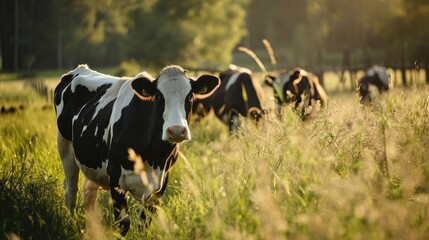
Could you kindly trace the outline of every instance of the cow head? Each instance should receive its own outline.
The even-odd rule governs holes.
[[[386,91],[389,90],[391,79],[389,78],[393,77],[388,73],[388,70],[384,67],[378,66],[374,66],[368,70],[367,73],[368,76],[373,76],[379,84],[382,90]]]
[[[274,99],[276,103],[276,109],[278,114],[280,114],[281,113],[282,105],[288,101],[287,96],[288,98],[287,93],[285,87],[291,80],[292,76],[289,72],[285,70],[280,70],[278,76],[270,75],[265,76],[264,84],[265,82],[265,84],[273,89],[273,93]]]
[[[154,101],[159,108],[161,108],[163,121],[162,134],[162,140],[174,143],[179,143],[183,141],[190,140],[191,136],[188,123],[191,113],[192,105],[195,98],[203,98],[211,95],[220,84],[220,80],[216,76],[210,75],[203,75],[195,80],[188,78],[185,70],[178,66],[172,66],[164,67],[158,78],[154,81],[145,77],[137,77],[131,84],[131,86],[137,96],[144,101]]]

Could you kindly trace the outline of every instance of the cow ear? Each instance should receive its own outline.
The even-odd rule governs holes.
[[[292,79],[294,80],[299,78],[300,77],[300,73],[301,73],[300,69],[296,69],[298,70],[294,70],[292,75]]]
[[[196,96],[196,97],[200,99],[205,98],[211,95],[218,88],[220,84],[220,80],[218,77],[211,75],[202,75],[196,80],[191,80],[192,91]]]
[[[148,78],[144,77],[140,77],[135,79],[131,81],[131,87],[137,96],[141,99],[146,101],[150,101],[154,99],[155,94],[156,90],[156,81],[153,81]]]
[[[264,83],[268,86],[273,87],[273,82],[274,82],[276,78],[272,75],[266,75],[264,79]]]

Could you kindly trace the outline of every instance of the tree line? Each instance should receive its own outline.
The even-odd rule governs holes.
[[[379,64],[403,68],[424,67],[428,73],[429,57],[429,2],[425,0],[304,0],[150,0],[124,0],[120,1],[108,0],[46,0],[42,1],[30,0],[3,0],[0,4],[0,37],[1,71],[12,71],[51,68],[70,68],[79,63],[86,63],[97,66],[116,65],[125,60],[132,59],[143,65],[156,67],[174,63],[193,68],[221,68],[232,62],[237,46],[245,46],[253,50],[263,50],[261,41],[264,37],[272,43],[279,62],[285,65],[300,65],[312,68],[343,66],[350,69],[367,67],[374,64]]]
[[[364,69],[376,64],[390,66],[398,69],[423,68],[429,73],[429,1],[425,0],[358,0],[354,1],[340,0],[287,0],[274,0],[270,1],[254,1],[250,4],[248,21],[249,31],[249,44],[252,49],[261,45],[260,40],[261,36],[271,39],[272,44],[282,52],[286,63],[293,62],[297,65],[305,65],[315,69],[324,66],[328,68],[339,66],[349,69]]]
[[[231,61],[231,52],[246,32],[245,27],[245,1],[215,0],[189,0],[185,1],[173,0],[154,0],[150,1],[136,0],[96,0],[92,1],[84,0],[4,0],[0,2],[1,50],[1,70],[12,71],[33,69],[74,67],[77,63],[88,63],[92,65],[116,65],[126,59],[136,59],[139,63],[150,66],[160,66],[173,63],[194,67],[216,67]]]

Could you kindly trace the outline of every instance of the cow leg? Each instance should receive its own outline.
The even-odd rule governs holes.
[[[239,113],[237,111],[233,110],[231,110],[229,120],[229,129],[230,133],[237,131],[237,130],[241,124],[241,122],[239,118]]]
[[[119,222],[120,235],[125,236],[128,231],[130,227],[130,218],[128,214],[128,210],[126,198],[125,193],[122,193],[120,189],[118,191],[119,187],[118,185],[116,189],[111,189],[111,193],[113,201],[115,221]]]
[[[137,221],[138,225],[138,229],[141,231],[148,228],[151,223],[152,218],[151,217],[156,211],[156,209],[154,205],[158,203],[158,201],[155,202],[157,203],[153,202],[146,204],[140,208],[138,215]]]
[[[76,204],[76,198],[78,187],[79,173],[79,169],[76,163],[73,146],[71,142],[66,139],[59,133],[58,134],[57,141],[57,145],[60,157],[62,161],[63,168],[65,177],[64,182],[65,199],[66,207],[72,215]]]
[[[96,198],[97,196],[97,192],[100,186],[94,182],[85,177],[84,176],[83,185],[83,193],[85,205],[87,211],[91,211],[95,209]]]
[[[110,190],[113,201],[115,222],[116,221],[119,225],[120,233],[124,237],[128,231],[130,227],[130,218],[128,214],[128,210],[126,196],[125,191],[121,189],[118,183],[120,178],[114,175],[110,175]]]
[[[139,230],[147,229],[151,223],[152,219],[151,216],[155,214],[156,212],[156,208],[155,206],[159,204],[159,200],[163,194],[165,190],[168,183],[168,179],[169,175],[167,172],[162,188],[154,195],[149,199],[148,203],[145,203],[140,209],[137,220]]]
[[[83,184],[83,195],[85,207],[86,221],[86,226],[87,238],[90,239],[94,238],[98,239],[102,237],[98,231],[102,230],[99,220],[101,216],[100,210],[96,209],[95,203],[96,204],[97,193],[100,186],[86,177],[84,175]]]

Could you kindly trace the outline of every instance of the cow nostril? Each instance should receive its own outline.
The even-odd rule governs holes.
[[[167,138],[168,136],[169,141],[174,142],[180,142],[184,140],[188,139],[187,130],[187,128],[183,126],[179,125],[175,125],[175,126],[168,127],[166,130]]]

